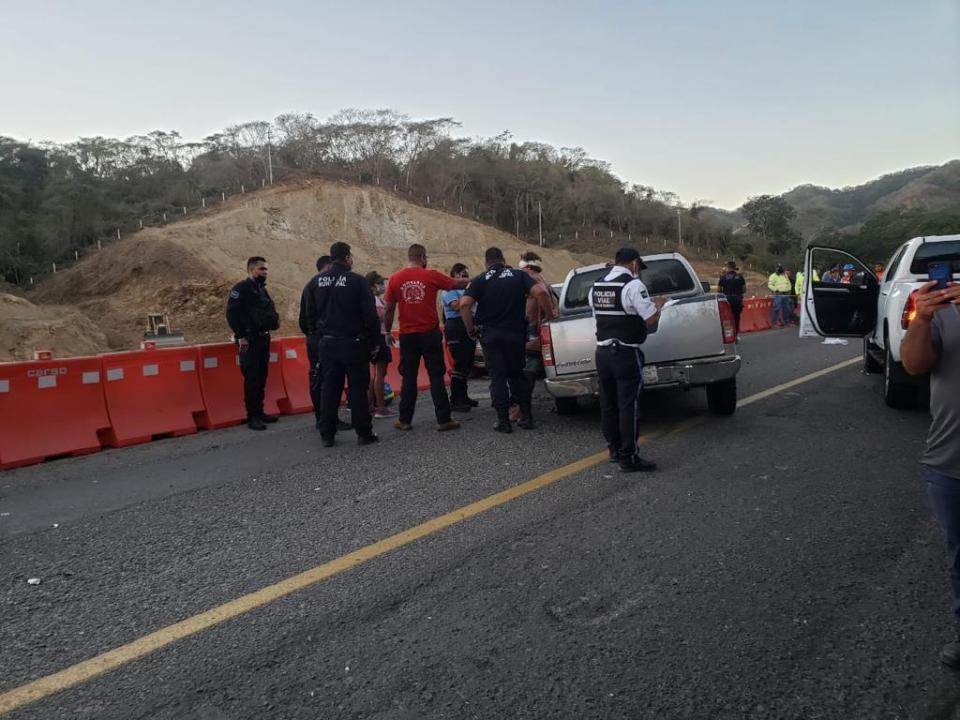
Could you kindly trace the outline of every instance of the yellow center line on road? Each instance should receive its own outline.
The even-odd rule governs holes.
[[[545,473],[527,482],[511,487],[303,572],[185,619],[94,657],[0,694],[0,716],[24,706],[83,683],[148,655],[166,646],[214,627],[392,551],[543,488],[565,478],[607,461],[608,453],[604,451],[583,458]],[[739,406],[748,405],[788,389],[859,362],[861,358],[854,358],[801,377],[740,400]],[[645,443],[667,434],[685,431],[706,421],[706,416],[698,416],[682,423],[672,429],[643,435],[638,441]]]

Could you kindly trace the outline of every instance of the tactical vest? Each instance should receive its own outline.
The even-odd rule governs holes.
[[[623,303],[623,293],[626,285],[634,279],[630,274],[625,273],[610,280],[602,280],[595,283],[591,290],[591,294],[596,325],[598,341],[615,340],[625,344],[636,345],[642,344],[648,335],[646,321],[638,315],[626,313]]]

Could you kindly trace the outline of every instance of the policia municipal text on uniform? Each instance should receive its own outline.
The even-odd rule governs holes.
[[[602,430],[608,445],[611,462],[618,462],[624,472],[649,471],[656,469],[655,463],[642,459],[638,453],[638,400],[642,385],[643,354],[641,347],[647,337],[648,329],[657,323],[664,299],[651,300],[647,288],[637,275],[646,267],[638,251],[633,248],[622,248],[616,253],[613,268],[592,287],[589,300],[594,312],[597,331],[596,366],[599,378]]]
[[[244,379],[244,396],[248,426],[254,430],[265,430],[265,423],[277,422],[277,417],[265,414],[263,408],[265,387],[269,366],[271,331],[279,329],[279,316],[266,288],[268,269],[264,257],[254,256],[247,260],[248,278],[236,284],[230,291],[226,311],[227,322],[233,332],[238,352],[239,365]]]

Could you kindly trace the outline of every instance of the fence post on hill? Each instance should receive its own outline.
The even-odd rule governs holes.
[[[221,201],[224,202],[225,202],[225,192],[222,191],[221,194]]]
[[[116,230],[117,240],[120,240],[121,236],[120,228],[118,227]]]
[[[182,207],[183,215],[186,215],[187,213],[187,207],[185,206]]]
[[[201,198],[202,208],[206,209],[205,208],[206,206],[205,203],[205,198],[203,197]]]
[[[242,183],[241,186],[241,193],[245,193],[245,187]]]
[[[102,244],[100,239],[98,239],[97,242],[97,246],[98,250],[102,250]]]
[[[143,228],[143,220],[141,217],[139,220],[139,226],[142,231]]]
[[[53,274],[56,274],[57,270],[56,263],[54,262],[52,262],[52,270]]]

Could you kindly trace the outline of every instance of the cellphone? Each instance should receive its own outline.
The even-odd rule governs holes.
[[[952,262],[945,262],[936,261],[928,263],[928,276],[931,281],[937,281],[937,286],[933,289],[941,290],[946,288],[948,282],[952,282]]]

